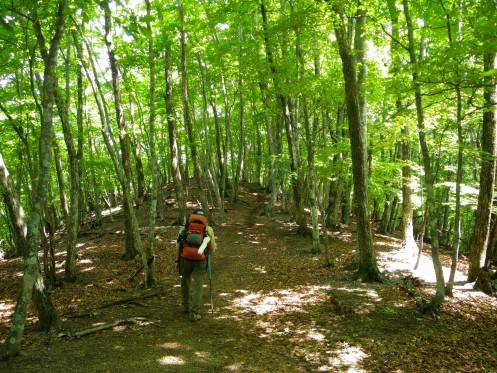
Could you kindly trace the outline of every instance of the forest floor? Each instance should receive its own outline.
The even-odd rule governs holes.
[[[175,266],[175,243],[178,227],[170,226],[175,212],[168,210],[166,221],[158,222],[159,233],[155,245],[157,287],[147,290],[140,287],[139,280],[128,281],[141,263],[120,261],[124,239],[120,214],[106,218],[102,228],[82,234],[78,246],[79,281],[53,290],[52,299],[61,317],[63,330],[72,332],[131,318],[133,322],[78,338],[48,335],[36,330],[36,319],[31,308],[21,355],[0,364],[0,372],[297,372],[322,371],[345,372],[497,372],[497,352],[495,345],[497,334],[497,300],[475,291],[462,283],[456,287],[455,297],[446,300],[437,319],[417,313],[415,299],[405,291],[402,279],[409,264],[399,255],[400,239],[376,234],[375,243],[382,271],[390,280],[380,284],[367,284],[352,280],[353,270],[349,269],[354,257],[354,224],[334,233],[325,246],[335,265],[330,268],[323,267],[323,256],[311,255],[311,239],[297,236],[289,215],[278,212],[271,218],[264,216],[264,196],[244,190],[236,206],[228,205],[225,224],[215,227],[219,249],[213,258],[213,290],[214,312],[210,312],[207,282],[204,294],[205,303],[202,320],[192,323],[181,313],[179,279]],[[22,262],[18,259],[0,260],[0,343],[6,338],[22,272]],[[414,291],[427,299],[433,291],[433,269],[428,255],[424,254],[420,268],[415,274],[424,283]],[[58,242],[57,264],[62,276],[64,241]],[[459,277],[464,277],[464,263],[461,263]],[[443,263],[447,268],[450,260],[446,256]]]

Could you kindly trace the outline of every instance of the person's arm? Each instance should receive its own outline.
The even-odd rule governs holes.
[[[213,253],[217,249],[217,245],[215,239],[215,235],[213,229],[209,226],[206,227],[206,232],[210,239],[210,241],[208,245],[209,253]]]
[[[177,246],[178,252],[179,252],[182,241],[183,243],[185,232],[185,228],[183,227],[181,227],[178,234],[177,242]]]

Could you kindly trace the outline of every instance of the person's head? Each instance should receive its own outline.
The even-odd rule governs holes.
[[[193,210],[193,214],[204,216],[205,216],[205,213],[203,209],[201,208],[197,208]]]

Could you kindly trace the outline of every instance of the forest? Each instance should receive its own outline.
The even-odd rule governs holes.
[[[0,372],[122,371],[227,372],[489,372],[497,370],[497,211],[494,197],[497,148],[497,1],[487,0],[0,0]],[[181,313],[180,277],[176,268],[178,232],[195,208],[202,208],[218,242],[204,286],[203,319],[193,323]]]

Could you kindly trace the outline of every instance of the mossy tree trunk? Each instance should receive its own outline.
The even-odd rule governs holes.
[[[38,258],[37,254],[40,242],[40,224],[42,212],[46,201],[46,193],[50,177],[51,159],[51,149],[54,136],[53,125],[53,115],[54,97],[57,84],[55,71],[60,44],[65,24],[65,17],[67,6],[67,0],[62,0],[58,3],[54,29],[54,33],[50,43],[49,50],[44,65],[41,129],[39,140],[39,163],[36,187],[33,191],[32,208],[27,227],[27,251],[24,260],[24,268],[20,294],[17,300],[10,331],[0,351],[0,359],[14,355],[19,352],[24,331],[27,311],[33,292],[34,283],[41,284]]]

